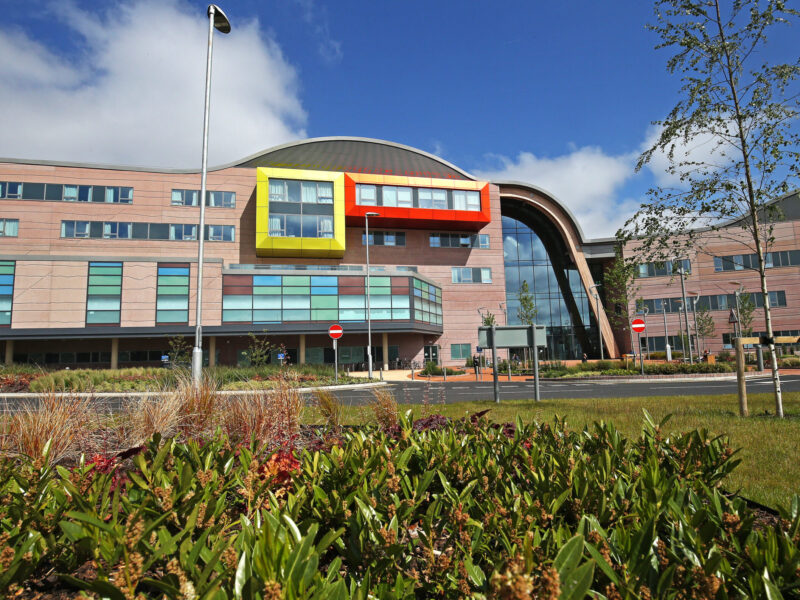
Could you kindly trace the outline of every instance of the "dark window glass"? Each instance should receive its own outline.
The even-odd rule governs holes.
[[[103,238],[103,222],[94,221],[90,223],[90,238]]]
[[[63,198],[63,185],[57,184],[47,184],[46,188],[46,192],[45,199],[52,201],[61,201]]]
[[[91,200],[92,192],[92,186],[79,186],[78,191],[78,202],[88,202]]]
[[[45,191],[45,184],[41,183],[25,183],[23,187],[23,198],[33,200],[43,200]]]
[[[155,223],[151,223],[149,231],[149,239],[161,240],[165,240],[169,239],[169,224]]]
[[[91,201],[97,203],[106,202],[105,193],[106,189],[105,186],[94,186],[92,193]]]
[[[148,223],[139,223],[137,222],[132,224],[132,235],[133,239],[148,239]]]

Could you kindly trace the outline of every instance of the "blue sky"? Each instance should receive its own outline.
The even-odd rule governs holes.
[[[658,166],[635,175],[632,165],[654,133],[650,123],[663,117],[675,102],[680,81],[665,71],[666,52],[653,50],[658,39],[644,27],[652,15],[652,4],[641,0],[546,2],[436,2],[412,0],[403,3],[303,0],[222,0],[234,31],[215,38],[210,163],[218,165],[293,139],[337,135],[365,136],[390,140],[432,152],[469,171],[488,178],[525,180],[552,191],[575,212],[588,236],[610,235],[641,201],[647,188],[664,177]],[[168,167],[199,167],[205,44],[205,2],[182,0],[54,3],[48,0],[0,0],[7,21],[0,35],[0,77],[6,84],[0,92],[0,156]],[[791,30],[774,40],[776,54],[791,46]]]

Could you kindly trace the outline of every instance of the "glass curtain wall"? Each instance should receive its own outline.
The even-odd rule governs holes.
[[[589,304],[590,299],[581,281],[577,269],[573,264],[561,268],[564,274],[562,284],[566,284],[577,308],[577,314],[573,314],[565,300],[556,270],[540,236],[523,222],[504,215],[502,221],[508,323],[512,325],[521,323],[518,315],[519,307],[519,294],[523,281],[527,282],[537,310],[536,323],[547,327],[547,359],[580,359],[584,351],[591,355],[593,349],[581,347],[580,339],[597,340],[597,331],[594,316]]]

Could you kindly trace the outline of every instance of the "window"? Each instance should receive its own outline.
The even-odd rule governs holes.
[[[13,295],[15,272],[15,261],[0,261],[0,326],[11,326],[11,320],[13,299]]]
[[[90,222],[86,221],[62,221],[61,232],[61,238],[86,238],[90,237]]]
[[[0,219],[0,237],[18,237],[18,219]]]
[[[405,232],[373,231],[375,232],[370,232],[370,237],[369,244],[372,246],[406,246],[406,237]],[[362,231],[362,245],[366,245],[366,233]]]
[[[376,186],[372,185],[357,184],[356,189],[356,204],[358,205],[377,206],[377,190]]]
[[[492,282],[491,277],[491,268],[452,267],[452,283],[482,283],[486,284]]]
[[[456,360],[461,360],[469,358],[471,354],[471,344],[451,344],[451,359]]]
[[[122,262],[90,262],[88,278],[86,325],[118,325],[120,321],[121,291],[122,279]]]
[[[714,267],[716,272],[727,271],[734,271],[747,269],[758,270],[758,259],[757,254],[749,254],[745,255],[714,256]],[[789,251],[779,251],[766,253],[764,256],[765,268],[783,267],[790,266],[800,266],[800,250],[791,250]]]
[[[270,179],[269,187],[270,199],[268,222],[269,236],[276,237],[334,238],[333,187],[332,182],[297,181],[289,180]]]
[[[132,227],[131,223],[119,222],[105,222],[103,225],[103,238],[108,239],[131,239],[132,235]]]
[[[157,269],[157,295],[156,324],[171,323],[188,323],[190,267],[188,263],[160,263]]]
[[[681,266],[685,273],[691,273],[691,262],[687,259],[680,260],[670,260],[640,264],[636,273],[637,277],[643,278],[665,276],[670,276],[678,273]]]
[[[476,191],[454,190],[453,193],[453,210],[480,211],[480,193]]]
[[[476,248],[487,249],[490,247],[488,234],[467,234],[445,233],[433,233],[429,235],[429,243],[430,247],[452,248]]]
[[[205,239],[209,241],[219,241],[234,242],[234,234],[235,228],[231,225],[205,225]]]
[[[235,192],[219,191],[212,191],[206,190],[206,207],[216,207],[231,208],[235,207]],[[171,193],[171,205],[176,206],[198,206],[198,199],[200,194],[198,190],[173,189]]]
[[[192,224],[169,224],[169,240],[196,240],[196,225]]]
[[[8,199],[22,199],[22,192],[23,184],[18,182],[8,182],[3,185],[5,194],[1,196]]]

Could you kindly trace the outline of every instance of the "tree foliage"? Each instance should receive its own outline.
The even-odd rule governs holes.
[[[621,251],[617,250],[615,260],[607,265],[604,272],[605,298],[607,305],[610,309],[607,313],[610,323],[615,329],[626,330],[632,318],[631,302],[636,296],[639,290],[638,282],[635,276],[636,262],[623,257]]]
[[[703,340],[714,337],[716,333],[716,327],[708,305],[704,303],[696,305],[695,310],[695,316],[697,327],[697,335]]]
[[[800,140],[798,133],[800,60],[795,56],[784,62],[765,62],[765,45],[774,28],[791,23],[799,14],[783,0],[733,0],[724,4],[717,0],[655,0],[655,23],[648,27],[661,38],[657,47],[673,51],[667,63],[668,72],[681,76],[680,99],[664,120],[656,123],[658,131],[655,143],[641,155],[637,167],[666,162],[666,174],[673,183],[651,189],[649,201],[628,221],[619,234],[625,242],[636,238],[637,255],[645,260],[663,260],[688,255],[687,249],[703,253],[707,242],[722,239],[733,240],[757,255],[767,335],[773,335],[766,277],[765,255],[773,240],[774,223],[780,216],[776,201],[785,195],[800,174]],[[777,415],[783,415],[776,355],[772,344],[771,353]]]
[[[496,325],[496,318],[494,314],[488,311],[482,315],[482,326],[489,326]]]
[[[756,306],[750,293],[743,293],[739,295],[738,306],[738,315],[740,331],[743,337],[751,337],[753,330],[754,313]]]

